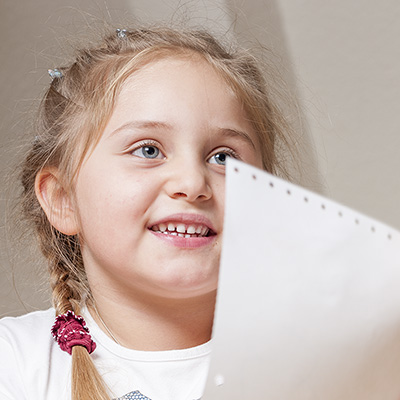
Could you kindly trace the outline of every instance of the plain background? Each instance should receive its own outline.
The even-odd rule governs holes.
[[[0,171],[0,316],[19,314],[49,305],[44,263],[32,247],[15,243],[18,230],[10,216],[15,195],[19,191],[16,184],[6,185],[26,144],[31,140],[30,125],[39,98],[50,82],[46,69],[58,67],[71,51],[74,42],[92,35],[105,21],[114,28],[129,26],[138,18],[143,21],[168,21],[185,17],[191,25],[204,26],[221,33],[235,36],[242,45],[249,47],[258,42],[271,49],[288,86],[288,91],[298,98],[300,108],[290,111],[297,122],[304,173],[298,180],[301,184],[400,229],[400,214],[397,209],[400,202],[399,170],[400,123],[400,3],[395,0],[372,1],[368,0],[297,0],[224,0],[203,1],[113,0],[69,1],[65,0],[0,0]]]

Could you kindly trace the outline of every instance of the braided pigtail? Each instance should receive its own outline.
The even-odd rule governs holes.
[[[82,290],[81,272],[79,266],[83,266],[82,261],[79,257],[80,251],[72,252],[68,254],[75,254],[74,260],[66,259],[61,252],[52,254],[49,264],[50,278],[56,315],[64,314],[72,310],[76,315],[81,315],[82,293],[88,292]],[[86,347],[79,345],[72,347],[72,369],[71,396],[72,400],[110,400],[107,388],[94,364],[90,355]],[[60,237],[57,239],[66,241],[63,247],[75,247],[77,244],[75,238],[71,238],[66,236],[62,239]]]
[[[72,400],[109,400],[108,390],[102,379],[91,358],[87,349],[83,346],[78,345],[72,347],[72,371],[71,394]],[[80,315],[80,310],[79,303],[74,295],[78,292],[75,286],[75,281],[58,265],[53,270],[52,281],[57,283],[53,287],[53,299],[57,314],[64,314],[69,310],[73,311],[76,315]]]
[[[21,167],[21,180],[23,188],[23,193],[21,201],[22,209],[25,219],[33,225],[42,252],[48,262],[48,268],[52,293],[52,300],[56,316],[64,314],[70,311],[79,316],[81,312],[81,306],[84,301],[91,298],[90,290],[84,268],[78,235],[66,235],[60,232],[51,225],[35,194],[35,178],[44,169],[48,167],[57,167],[64,178],[70,176],[70,171],[61,168],[64,162],[62,154],[68,151],[67,140],[63,135],[67,131],[64,127],[69,108],[77,108],[68,98],[67,93],[71,88],[61,88],[61,78],[56,76],[47,92],[41,105],[40,118],[34,142]],[[107,388],[102,378],[96,368],[88,351],[85,347],[78,345],[71,348],[72,364],[71,400],[110,400]],[[73,160],[73,155],[69,152],[70,160]]]

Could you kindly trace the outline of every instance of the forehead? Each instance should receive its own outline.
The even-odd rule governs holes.
[[[118,101],[121,101],[132,95],[132,90],[137,93],[143,95],[148,95],[154,92],[159,92],[171,90],[176,91],[176,96],[182,95],[183,92],[191,92],[195,95],[199,95],[208,94],[210,97],[218,92],[222,96],[231,97],[231,100],[236,100],[236,96],[228,83],[216,69],[216,68],[199,55],[171,56],[149,62],[131,74],[123,84],[121,90]]]
[[[247,129],[251,129],[241,103],[227,82],[216,69],[200,55],[186,55],[165,57],[159,60],[150,61],[130,75],[122,85],[120,92],[116,99],[116,103],[105,132],[115,129],[120,120],[129,118],[133,119],[164,120],[171,123],[187,122],[192,119],[201,119],[202,115],[207,115],[209,124],[218,124],[228,121],[235,123],[245,124]]]

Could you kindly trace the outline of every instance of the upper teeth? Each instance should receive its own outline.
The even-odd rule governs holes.
[[[206,236],[209,230],[206,226],[200,225],[186,225],[182,223],[176,223],[170,222],[168,223],[160,223],[162,224],[152,226],[151,229],[154,231],[158,231],[162,232],[166,234],[171,234],[184,237],[197,236]]]

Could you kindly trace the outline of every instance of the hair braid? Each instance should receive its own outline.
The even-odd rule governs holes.
[[[74,400],[109,400],[108,391],[86,348],[81,346],[74,346],[72,349],[72,365],[71,398]],[[56,310],[56,314],[63,314],[70,310],[74,311],[75,314],[80,315],[81,292],[81,282],[77,281],[75,276],[71,273],[69,268],[64,265],[62,261],[54,259],[50,267],[50,279],[53,291],[53,302]]]
[[[57,165],[58,158],[60,153],[52,142],[55,142],[56,136],[54,131],[60,126],[60,120],[69,103],[68,99],[57,90],[57,82],[53,81],[42,104],[42,115],[50,114],[58,116],[52,120],[44,118],[39,132],[40,136],[35,139],[31,150],[27,155],[22,167],[21,180],[23,188],[22,207],[25,218],[35,226],[41,250],[48,262],[48,268],[52,293],[52,300],[56,315],[63,314],[70,310],[80,316],[82,303],[88,296],[90,299],[90,291],[87,281],[80,249],[79,239],[76,235],[68,236],[56,230],[49,222],[35,195],[34,187],[35,177],[45,165]],[[76,346],[72,348],[71,400],[109,400],[108,391],[89,354],[83,346]]]

